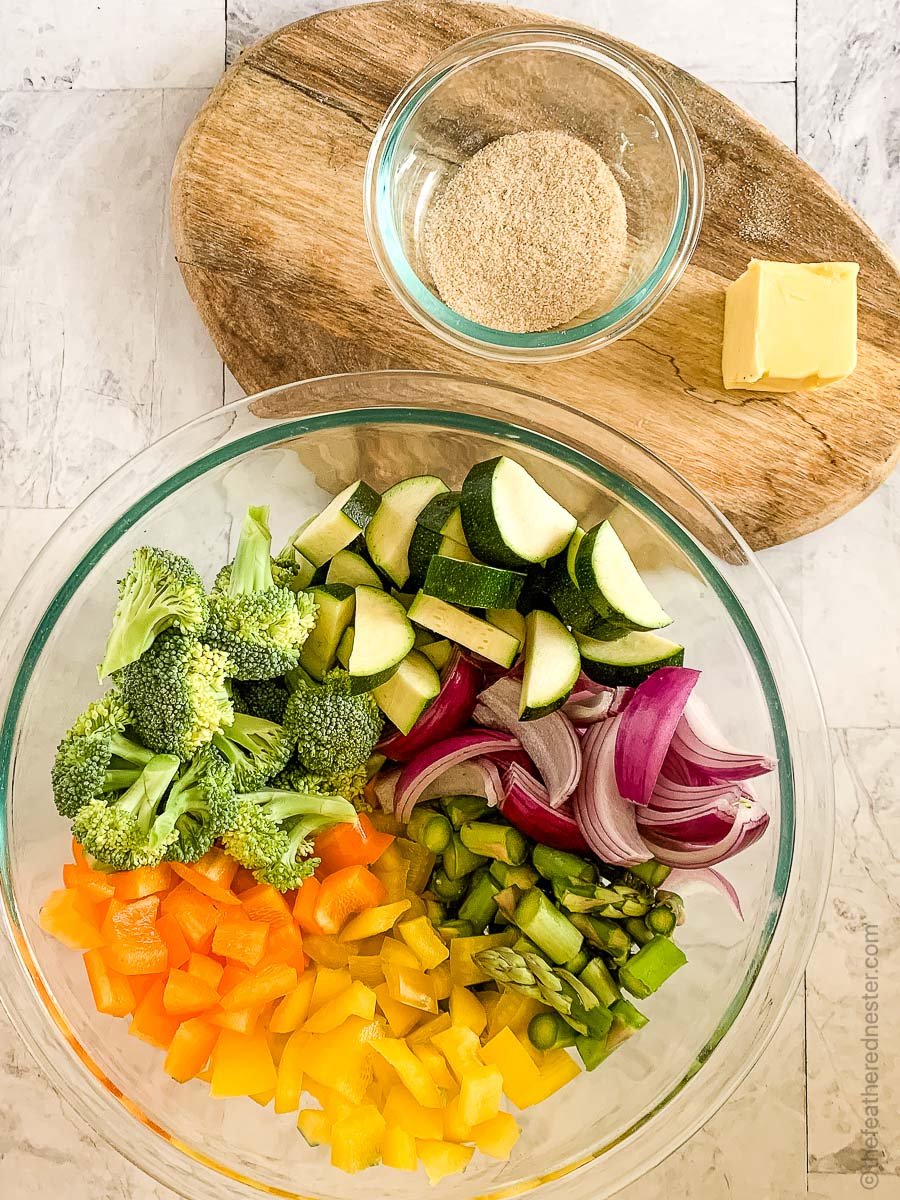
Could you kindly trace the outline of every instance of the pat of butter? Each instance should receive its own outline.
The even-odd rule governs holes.
[[[857,362],[857,263],[842,262],[799,264],[753,260],[744,274],[727,288],[722,363],[723,382],[726,388],[787,392],[813,389],[842,379],[852,372]]]

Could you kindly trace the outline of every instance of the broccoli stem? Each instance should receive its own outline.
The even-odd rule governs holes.
[[[551,902],[537,887],[527,891],[518,902],[513,919],[516,925],[557,965],[562,965],[579,953],[583,942],[583,935]]]
[[[472,876],[468,892],[459,909],[459,918],[470,922],[480,933],[492,921],[497,910],[495,896],[501,891],[500,887],[487,870],[482,868]]]
[[[459,795],[446,797],[441,802],[444,811],[456,830],[459,830],[463,824],[477,820],[487,812],[488,806],[486,799],[476,796]]]
[[[109,744],[112,757],[122,759],[126,762],[135,764],[146,765],[154,756],[153,752],[122,734],[114,733],[109,740]]]
[[[351,804],[342,797],[316,793],[301,793],[288,790],[270,789],[256,792],[240,794],[240,799],[260,805],[269,819],[275,823],[280,823],[293,817],[306,816],[327,817],[330,824],[355,822],[359,816]]]
[[[228,592],[232,597],[266,590],[275,587],[271,569],[271,535],[268,524],[269,506],[250,506],[245,517],[230,574]]]
[[[502,825],[476,821],[464,824],[459,829],[459,836],[464,846],[474,854],[501,861],[512,866],[522,865],[526,860],[528,853],[528,843],[519,830],[510,825]]]
[[[596,881],[597,875],[596,868],[588,861],[574,854],[539,844],[533,848],[532,859],[534,866],[541,876],[551,881],[559,879],[569,882],[592,885]]]
[[[645,998],[654,992],[676,971],[688,961],[685,954],[669,937],[655,936],[620,968],[619,977],[621,985],[639,999]]]
[[[559,1013],[553,1011],[537,1013],[529,1023],[527,1033],[532,1044],[538,1051],[545,1051],[574,1045],[576,1041],[576,1034],[572,1028]]]
[[[444,815],[426,806],[419,805],[413,811],[408,822],[406,832],[407,836],[435,855],[441,855],[449,844],[452,831],[450,823]]]
[[[580,981],[591,990],[597,997],[601,1004],[611,1008],[615,1002],[622,998],[622,993],[612,974],[600,958],[593,958],[583,969],[579,974]]]
[[[143,830],[148,833],[160,804],[181,765],[179,758],[173,755],[161,754],[152,757],[135,783],[115,802],[115,806],[132,815]]]
[[[119,792],[127,789],[140,778],[141,772],[140,766],[127,769],[110,769],[106,773],[101,791],[104,795],[113,792]]]

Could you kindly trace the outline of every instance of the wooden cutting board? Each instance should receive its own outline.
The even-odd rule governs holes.
[[[423,330],[396,301],[378,273],[365,238],[361,201],[364,166],[372,136],[389,102],[410,77],[447,46],[464,37],[510,24],[563,22],[508,6],[391,2],[324,12],[280,30],[246,51],[220,82],[185,136],[173,173],[172,208],[176,252],[186,284],[225,362],[247,393],[325,373],[399,367],[450,371],[514,383],[595,415],[643,442],[710,496],[757,549],[818,528],[856,504],[887,476],[900,446],[900,279],[896,265],[874,235],[818,176],[770,133],[718,93],[662,59],[640,52],[680,95],[698,131],[707,173],[706,213],[698,249],[679,286],[646,323],[610,348],[578,359],[537,366],[495,363],[457,351]],[[724,288],[755,257],[797,261],[854,260],[859,263],[859,365],[851,379],[820,391],[785,395],[723,391],[720,375]]]

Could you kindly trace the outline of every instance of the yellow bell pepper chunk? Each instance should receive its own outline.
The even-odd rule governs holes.
[[[385,978],[389,994],[395,1001],[428,1013],[438,1014],[438,1002],[433,981],[422,971],[390,962],[384,965]]]
[[[379,953],[372,955],[356,955],[350,958],[348,968],[352,979],[360,981],[373,988],[384,981],[383,964]]]
[[[449,1175],[463,1171],[471,1159],[474,1150],[470,1147],[436,1140],[417,1140],[417,1150],[419,1158],[426,1171],[431,1184],[435,1185]]]
[[[309,1006],[309,1014],[314,1013],[330,1000],[348,988],[352,981],[348,970],[319,967],[314,973],[314,984]]]
[[[462,1123],[470,1128],[479,1125],[497,1115],[500,1108],[503,1092],[503,1078],[499,1069],[494,1065],[471,1065],[464,1070],[460,1081],[459,1102],[459,1116]]]
[[[527,1028],[532,1017],[547,1008],[540,1002],[511,989],[504,989],[492,1009],[487,1028],[489,1037],[495,1036],[501,1029],[509,1027],[516,1035],[527,1035]]]
[[[449,950],[435,931],[427,916],[419,916],[414,919],[401,922],[397,927],[397,931],[415,955],[421,968],[427,971],[436,967],[449,957]]]
[[[504,1093],[519,1108],[525,1108],[535,1102],[533,1098],[540,1082],[539,1070],[520,1041],[509,1028],[504,1028],[481,1047],[481,1056],[484,1062],[496,1066],[502,1075]]]
[[[275,1090],[271,1090],[253,1095],[249,1098],[262,1107],[267,1107],[272,1101],[275,1095]]]
[[[338,1120],[352,1112],[356,1105],[338,1092],[324,1084],[311,1079],[305,1079],[304,1084],[305,1090],[318,1101],[331,1123]]]
[[[412,950],[401,941],[393,937],[385,937],[382,943],[380,955],[384,967],[390,963],[407,967],[411,969],[418,969],[419,965],[418,960]]]
[[[398,918],[409,910],[410,902],[405,898],[393,903],[389,903],[365,910],[349,920],[340,933],[340,942],[345,943],[372,937],[385,932],[393,927]]]
[[[405,898],[410,901],[410,916],[413,918],[427,918],[427,910],[424,902],[418,892],[411,890],[409,885],[405,893]]]
[[[375,1015],[376,996],[374,991],[359,981],[353,981],[346,989],[331,998],[328,1002],[317,1009],[307,1020],[302,1028],[305,1033],[326,1033],[338,1028],[344,1021],[353,1016],[372,1021]]]
[[[215,1097],[251,1096],[271,1091],[276,1087],[277,1076],[265,1032],[261,1030],[246,1035],[227,1029],[223,1029],[212,1052],[210,1094]]]
[[[440,1108],[429,1108],[420,1104],[405,1086],[396,1083],[388,1092],[385,1102],[383,1113],[388,1126],[399,1128],[416,1138],[440,1139],[443,1132],[443,1120]]]
[[[441,1013],[420,1025],[407,1035],[407,1040],[410,1045],[426,1044],[432,1040],[435,1034],[443,1032],[451,1027],[450,1013]]]
[[[297,1128],[309,1145],[314,1147],[329,1142],[331,1134],[331,1122],[324,1111],[313,1109],[303,1109],[298,1113]]]
[[[379,1163],[381,1155],[381,1146],[387,1123],[374,1105],[362,1105],[353,1112],[335,1123],[331,1131],[331,1163],[335,1167],[349,1173],[353,1173]]]
[[[445,1091],[455,1091],[457,1087],[456,1082],[448,1067],[447,1063],[440,1051],[434,1046],[425,1042],[421,1044],[409,1043],[415,1055],[424,1065],[438,1087]]]
[[[581,1073],[581,1067],[562,1047],[546,1052],[538,1074],[538,1081],[528,1103],[535,1104],[542,1102],[576,1077]]]
[[[484,950],[512,945],[517,935],[513,929],[502,933],[469,937],[454,938],[450,944],[450,963],[452,982],[461,986],[470,986],[480,983],[487,982],[489,978],[474,961],[474,955]]]
[[[423,1017],[422,1011],[398,1002],[392,998],[389,992],[387,983],[382,983],[374,988],[378,1006],[386,1018],[392,1034],[396,1037],[401,1038],[409,1034]]]
[[[481,1048],[478,1037],[466,1026],[452,1026],[433,1036],[432,1042],[445,1057],[457,1080],[461,1083],[465,1071],[471,1067],[482,1065]]]
[[[370,1040],[377,1029],[371,1022],[359,1017],[350,1017],[337,1029],[332,1032],[308,1036],[303,1066],[306,1077],[329,1087],[351,1102],[359,1105],[374,1077],[370,1049],[378,1043]]]
[[[277,1080],[274,1096],[275,1113],[297,1112],[303,1088],[303,1059],[305,1054],[307,1038],[302,1032],[296,1030],[291,1036],[282,1051],[277,1068]]]
[[[449,1008],[452,1024],[464,1026],[470,1028],[476,1035],[480,1036],[486,1027],[487,1017],[485,1010],[478,997],[473,991],[455,984],[451,989],[449,999]]]
[[[474,1130],[462,1121],[460,1114],[460,1098],[458,1094],[448,1102],[443,1112],[443,1140],[457,1143],[473,1141]]]
[[[500,1160],[508,1160],[521,1132],[520,1128],[512,1115],[506,1112],[498,1112],[495,1116],[475,1127],[471,1132],[477,1148],[481,1153]]]
[[[318,966],[333,969],[346,968],[350,957],[358,953],[359,947],[355,942],[342,942],[330,935],[318,935],[304,934],[303,939],[303,949]]]
[[[414,1136],[402,1129],[388,1125],[382,1140],[382,1161],[385,1166],[400,1170],[411,1171],[416,1171],[418,1166],[418,1159],[415,1140]]]
[[[432,980],[432,984],[438,1001],[448,999],[451,993],[452,986],[452,982],[449,963],[444,962],[427,972],[428,977]]]
[[[308,1016],[318,972],[312,969],[305,972],[300,978],[296,987],[279,1001],[272,1014],[269,1024],[269,1031],[273,1034],[289,1034],[300,1028]]]
[[[385,1038],[372,1043],[372,1048],[386,1060],[394,1069],[402,1082],[418,1102],[427,1108],[441,1107],[442,1099],[440,1091],[425,1068],[405,1042],[398,1039]]]
[[[398,853],[408,864],[407,888],[413,893],[418,895],[426,889],[437,858],[418,843],[403,837],[397,837],[392,845],[396,848]]]

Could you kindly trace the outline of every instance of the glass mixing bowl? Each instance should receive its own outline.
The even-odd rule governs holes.
[[[458,42],[427,66],[395,98],[376,132],[368,158],[364,188],[364,213],[368,239],[379,269],[396,296],[427,329],[460,348],[490,358],[512,361],[549,361],[581,355],[611,342],[638,326],[677,284],[697,243],[703,210],[703,161],[695,132],[678,98],[663,79],[639,59],[603,37],[584,29],[550,26],[506,28]],[[624,269],[609,273],[594,306],[563,326],[544,332],[517,334],[491,328],[464,317],[440,300],[423,254],[423,230],[431,202],[459,166],[485,146],[508,133],[538,130],[570,132],[596,149],[611,168],[623,192],[627,210],[628,244]]]
[[[308,1148],[290,1120],[245,1100],[213,1101],[200,1081],[180,1087],[163,1074],[161,1053],[129,1036],[126,1022],[95,1013],[80,957],[40,931],[37,913],[69,855],[68,826],[54,811],[47,774],[59,735],[98,689],[96,671],[115,598],[115,585],[136,546],[151,542],[189,555],[208,581],[228,556],[248,502],[271,504],[276,543],[349,481],[362,476],[379,489],[409,474],[438,473],[457,487],[473,462],[502,453],[515,456],[586,524],[610,516],[660,600],[672,614],[690,665],[704,669],[698,690],[734,743],[778,757],[778,770],[758,784],[773,820],[765,838],[724,868],[743,896],[743,924],[718,895],[694,884],[686,891],[688,919],[679,936],[690,964],[644,1006],[651,1023],[592,1075],[584,1074],[547,1102],[522,1114],[524,1133],[508,1164],[476,1156],[465,1173],[442,1183],[439,1195],[460,1200],[539,1192],[542,1199],[601,1200],[663,1158],[708,1119],[750,1068],[783,1015],[807,960],[827,886],[832,840],[832,799],[828,749],[817,696],[802,648],[778,597],[743,542],[709,504],[658,459],[626,437],[573,410],[531,394],[474,380],[415,373],[377,373],[334,377],[288,386],[222,408],[164,438],[114,474],[71,515],[26,574],[0,624],[5,657],[5,716],[0,734],[0,865],[5,935],[0,941],[0,994],[15,1026],[57,1088],[88,1124],[126,1157],[189,1200],[233,1200],[258,1194],[352,1200],[372,1195],[398,1200],[421,1197],[424,1177],[379,1168],[352,1178],[330,1168],[326,1151]]]

